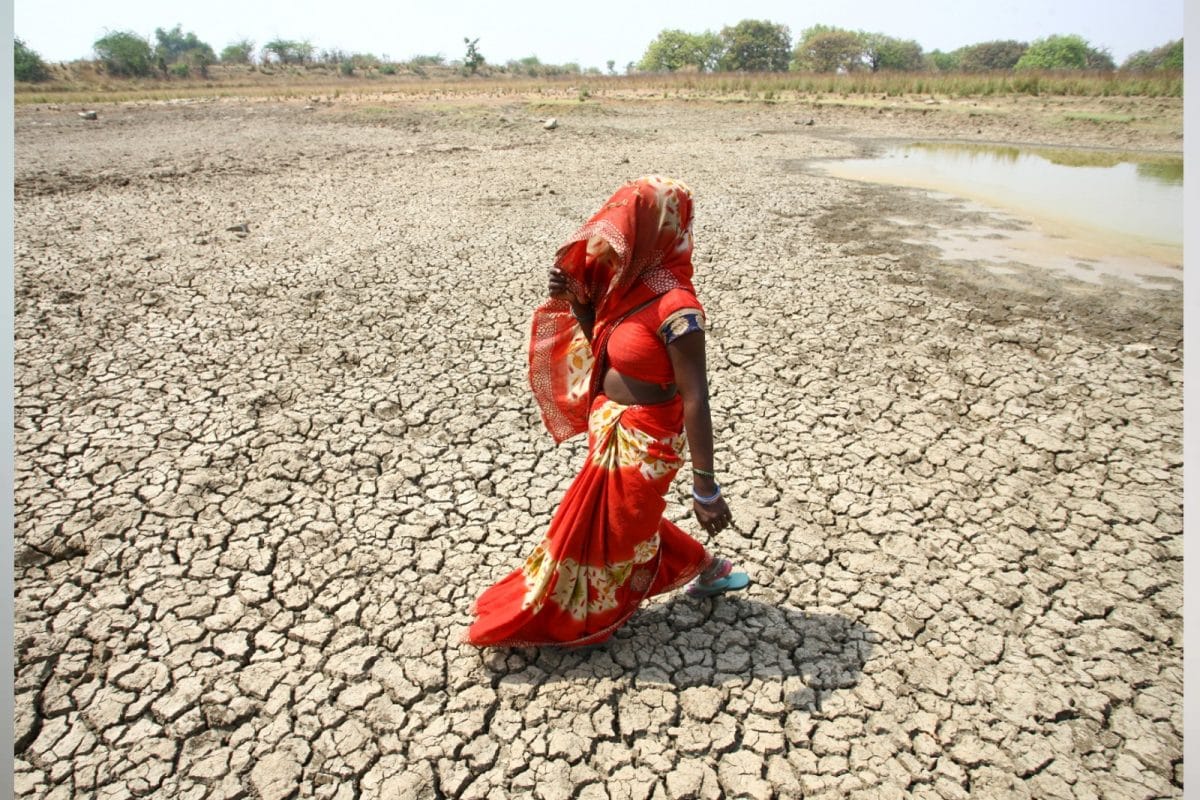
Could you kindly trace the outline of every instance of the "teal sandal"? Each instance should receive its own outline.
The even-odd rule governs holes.
[[[713,597],[731,591],[745,589],[750,583],[748,575],[743,572],[729,572],[725,576],[708,582],[704,582],[698,579],[689,584],[686,590],[687,594],[692,597]]]

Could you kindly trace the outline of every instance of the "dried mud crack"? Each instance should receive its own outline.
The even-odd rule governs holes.
[[[908,191],[858,187],[793,168],[798,161],[854,155],[857,135],[1068,138],[1072,133],[1027,119],[1007,130],[996,119],[958,119],[774,106],[592,101],[554,107],[558,130],[541,129],[542,106],[486,98],[380,112],[359,106],[221,102],[180,106],[115,106],[87,124],[70,111],[22,107],[16,117],[15,781],[20,798],[535,797],[539,798],[926,797],[1133,798],[1182,796],[1182,311],[1179,291],[1074,284],[1034,272],[1001,278],[971,264],[944,262],[886,221],[898,213],[950,226],[970,211]],[[515,565],[542,529],[582,455],[578,442],[556,450],[541,429],[524,378],[526,326],[554,248],[621,179],[649,171],[681,176],[697,195],[697,284],[711,316],[710,365],[720,470],[738,525],[712,543],[744,564],[755,583],[742,597],[652,602],[606,646],[589,652],[478,651],[458,643],[475,594]]]

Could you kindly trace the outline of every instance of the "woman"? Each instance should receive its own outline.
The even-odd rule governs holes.
[[[686,185],[652,175],[626,184],[558,250],[549,280],[549,299],[534,312],[530,349],[530,380],[547,428],[557,442],[587,430],[589,446],[585,464],[563,498],[546,535],[521,567],[485,591],[478,600],[466,641],[482,646],[546,645],[581,646],[606,641],[648,597],[691,583],[689,593],[706,596],[745,587],[750,581],[663,516],[666,492],[683,461],[685,435],[692,454],[694,513],[702,528],[714,535],[733,521],[715,478],[704,346],[704,313],[692,286],[692,199]]]

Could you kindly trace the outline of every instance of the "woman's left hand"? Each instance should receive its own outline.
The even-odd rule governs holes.
[[[703,504],[698,501],[693,500],[693,512],[701,527],[710,534],[719,533],[732,523],[732,514],[723,496],[718,498],[711,503]]]

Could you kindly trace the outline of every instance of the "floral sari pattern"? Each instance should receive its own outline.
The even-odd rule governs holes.
[[[589,417],[589,450],[582,467],[556,511],[545,536],[520,567],[481,594],[475,606],[476,619],[466,639],[480,646],[546,645],[577,646],[604,642],[648,597],[678,588],[698,574],[709,558],[703,546],[663,516],[665,493],[683,461],[682,402],[677,398],[655,406],[622,406],[600,394]]]
[[[625,407],[610,400],[594,410],[590,417],[590,426],[605,445],[594,450],[591,459],[596,465],[610,469],[621,467],[636,467],[647,480],[655,480],[669,473],[674,474],[682,463],[682,456],[687,440],[681,433],[661,440],[635,428],[617,425]]]

